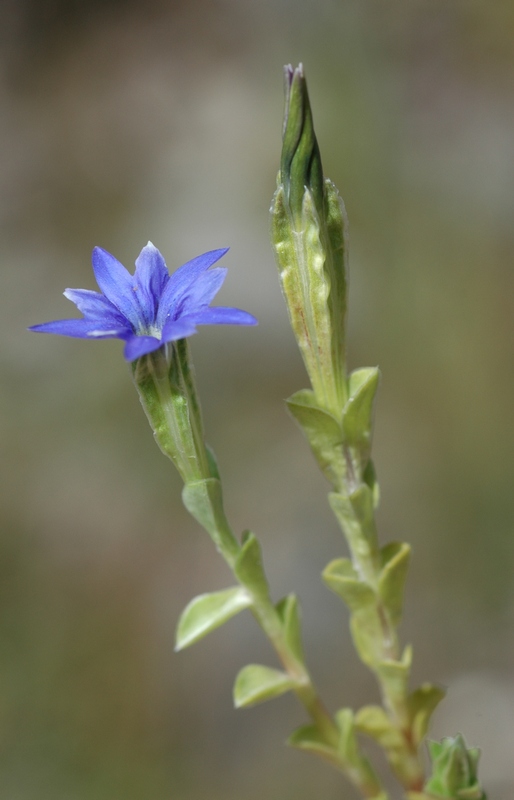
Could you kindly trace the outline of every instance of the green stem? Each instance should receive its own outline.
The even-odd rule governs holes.
[[[352,782],[365,798],[380,798],[380,800],[388,800],[379,782],[367,763],[360,769],[346,763],[337,753],[340,737],[339,729],[322,701],[305,664],[293,652],[288,644],[280,618],[271,598],[256,594],[249,586],[245,586],[253,598],[252,610],[256,620],[272,645],[284,669],[294,682],[293,691],[308,713],[317,729],[321,738],[334,751],[336,767]],[[232,555],[221,550],[221,554],[230,568],[234,569]],[[225,517],[225,523],[228,529],[229,524]]]
[[[185,339],[173,344],[170,353],[163,348],[133,363],[134,379],[144,408],[158,443],[165,455],[171,458],[187,486],[204,486],[202,511],[194,515],[214,540],[218,550],[231,570],[234,571],[241,547],[230,527],[223,508],[219,478],[216,467],[205,446],[200,409]],[[363,797],[387,799],[368,762],[362,757],[362,768],[347,764],[338,751],[340,730],[324,705],[313,683],[306,666],[293,651],[287,640],[281,619],[268,593],[258,593],[238,579],[253,597],[252,610],[255,618],[274,648],[281,663],[294,684],[293,690],[313,721],[321,740],[334,752],[331,760],[360,791]]]
[[[424,785],[425,774],[418,747],[414,741],[410,725],[408,702],[408,688],[399,688],[398,681],[393,684],[381,675],[379,669],[372,667],[380,688],[383,704],[391,722],[401,735],[404,746],[399,759],[396,751],[390,762],[392,768],[404,788],[409,791],[420,791]],[[365,531],[362,525],[350,528],[342,526],[352,557],[355,569],[375,591],[378,587],[381,569],[379,544],[374,515],[371,521],[367,523]],[[401,650],[397,630],[387,609],[376,591],[376,612],[380,623],[381,638],[378,644],[380,652],[379,662],[399,662],[401,658]],[[359,483],[348,448],[343,446],[346,464],[351,466],[349,477],[334,488],[343,496],[358,489]]]
[[[294,692],[306,709],[328,745],[337,750],[339,740],[339,730],[318,694],[306,667],[292,652],[286,640],[282,624],[276,609],[270,598],[265,599],[254,596],[253,613],[259,625],[271,643],[282,665],[295,684]]]

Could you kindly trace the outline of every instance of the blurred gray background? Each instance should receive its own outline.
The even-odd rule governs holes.
[[[512,490],[514,445],[514,226],[514,5],[508,0],[181,0],[2,0],[0,7],[0,158],[2,529],[0,540],[0,796],[9,800],[305,800],[356,796],[335,772],[282,744],[305,717],[289,696],[249,711],[233,711],[230,691],[236,671],[251,660],[275,665],[273,654],[246,612],[190,650],[173,654],[174,627],[181,609],[196,593],[230,586],[231,579],[210,542],[180,507],[180,481],[154,444],[117,341],[89,342],[25,333],[25,326],[75,314],[61,293],[66,287],[96,288],[89,261],[93,245],[103,245],[129,267],[149,238],[161,249],[171,270],[205,250],[230,245],[229,275],[218,302],[245,308],[260,318],[258,329],[203,328],[192,344],[209,440],[216,450],[224,478],[227,509],[236,529],[254,528],[263,543],[275,598],[297,590],[304,609],[306,646],[313,672],[331,709],[377,700],[374,682],[353,654],[343,605],[323,587],[318,574],[328,561],[346,552],[325,500],[327,488],[281,400],[308,383],[288,325],[268,238],[268,210],[279,160],[282,117],[282,64],[304,62],[326,174],[336,182],[347,204],[352,239],[349,356],[351,367],[380,364],[383,376],[376,416],[375,458],[383,496],[379,520],[382,540],[405,538],[415,547],[402,634],[414,647],[413,682],[429,680],[448,686],[448,698],[434,718],[434,737],[462,732],[483,750],[482,774],[492,800],[511,800],[514,792],[514,494]]]

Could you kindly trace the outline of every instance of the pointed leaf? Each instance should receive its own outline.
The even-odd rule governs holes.
[[[234,703],[236,708],[251,706],[279,696],[294,688],[296,683],[284,672],[264,666],[252,664],[243,668],[237,675],[233,691]]]
[[[397,542],[391,542],[381,549],[381,559],[382,567],[379,579],[378,587],[381,598],[390,615],[392,621],[395,626],[399,624],[402,612],[404,589],[410,559],[411,549],[409,544]]]
[[[314,725],[307,725],[299,728],[291,734],[287,741],[290,746],[309,752],[322,758],[339,768],[341,765],[340,759],[336,750],[328,745],[321,735],[318,728]]]
[[[362,753],[356,738],[354,716],[352,709],[346,708],[337,712],[335,718],[340,732],[339,749],[340,758],[350,772],[356,770],[360,776],[361,787],[365,790],[366,797],[372,797],[376,800],[387,800],[387,795],[380,791],[380,784],[368,758]]]
[[[340,736],[339,751],[344,762],[348,764],[353,764],[357,762],[359,757],[357,742],[355,737],[354,722],[354,716],[351,709],[347,708],[339,711],[335,714],[336,721],[340,731]]]
[[[366,605],[372,604],[377,600],[376,595],[370,585],[360,579],[358,574],[349,559],[342,558],[334,560],[328,564],[322,574],[323,579],[330,589],[340,596],[352,611],[356,611]]]
[[[442,753],[444,750],[444,743],[433,740],[429,740],[427,743],[427,748],[428,748],[431,761],[435,761]]]
[[[373,541],[376,539],[376,535],[374,517],[374,508],[373,493],[368,485],[364,484],[349,495],[349,499],[353,510],[368,540]]]
[[[368,666],[372,668],[376,668],[382,656],[382,627],[380,618],[377,609],[375,605],[367,605],[355,611],[352,615],[350,621],[350,627],[354,643],[361,660]]]
[[[356,716],[355,724],[357,729],[374,739],[384,750],[388,760],[393,770],[402,780],[405,775],[405,760],[408,754],[406,747],[406,741],[400,728],[394,724],[384,709],[379,706],[367,706],[360,709]]]
[[[175,650],[179,651],[191,645],[221,625],[242,610],[251,606],[252,602],[250,595],[243,587],[234,587],[223,591],[201,595],[194,598],[187,606],[180,617],[177,629]]]
[[[412,651],[411,647],[406,647],[403,653],[400,661],[390,660],[383,660],[377,664],[376,669],[381,679],[387,688],[387,695],[393,705],[397,704],[398,708],[404,708],[404,699],[408,691],[408,684],[412,659]]]
[[[223,508],[222,488],[220,482],[216,477],[188,483],[183,488],[182,496],[185,507],[189,512],[207,531],[217,546],[218,550],[230,549],[234,548],[234,538],[227,524]]]
[[[257,597],[268,599],[269,593],[268,586],[263,567],[261,549],[259,542],[253,533],[248,530],[243,539],[243,544],[234,566],[234,573],[241,583],[245,586]]]
[[[351,374],[349,380],[349,388],[350,396],[343,410],[343,427],[344,439],[346,443],[360,452],[363,467],[368,459],[371,443],[373,406],[380,376],[378,368],[362,368]]]
[[[303,663],[304,657],[301,633],[301,625],[300,612],[298,600],[294,594],[291,594],[279,601],[276,607],[282,622],[287,643],[289,647],[298,660]]]
[[[220,480],[220,475],[216,456],[212,448],[205,442],[205,446],[209,468],[211,475],[211,477]]]
[[[313,391],[309,390],[301,390],[290,397],[286,402],[290,412],[300,426],[309,443],[321,469],[330,482],[336,485],[340,484],[346,472],[346,467],[342,447],[342,427],[336,418],[326,410],[319,407]]]
[[[400,750],[406,746],[401,733],[392,723],[384,709],[380,706],[375,706],[371,705],[363,707],[357,712],[355,720],[355,725],[358,730],[372,738],[379,743],[384,750],[389,751],[397,749]]]
[[[419,745],[427,734],[429,723],[432,715],[439,702],[445,697],[445,691],[439,687],[426,683],[410,694],[408,700],[409,714],[411,722],[411,729],[414,742]]]
[[[369,487],[372,493],[373,503],[374,509],[378,508],[380,500],[380,489],[373,461],[369,459],[363,472],[363,480]]]

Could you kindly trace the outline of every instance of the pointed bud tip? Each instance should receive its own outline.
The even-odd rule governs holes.
[[[302,200],[306,188],[311,191],[318,213],[323,214],[323,175],[320,155],[314,129],[306,81],[302,63],[294,69],[291,64],[284,66],[285,88],[285,104],[283,134],[283,142],[280,174],[289,206],[295,218],[301,214]]]
[[[303,63],[301,61],[296,68],[290,64],[284,65],[284,75],[286,86],[291,86],[296,75],[300,79],[304,79]]]

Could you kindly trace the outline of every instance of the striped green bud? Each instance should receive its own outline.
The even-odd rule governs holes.
[[[483,792],[477,777],[477,771],[480,752],[478,748],[468,748],[462,735],[458,734],[454,737],[444,738],[441,742],[429,741],[428,743],[432,764],[432,775],[424,788],[424,792],[431,798],[458,800],[486,800],[486,796]]]
[[[272,241],[291,322],[318,404],[339,419],[348,396],[345,369],[345,328],[347,281],[347,218],[343,204],[334,185],[324,177],[302,65],[295,69],[290,66],[285,68],[286,96],[282,156],[277,188],[271,208],[272,222]]]

